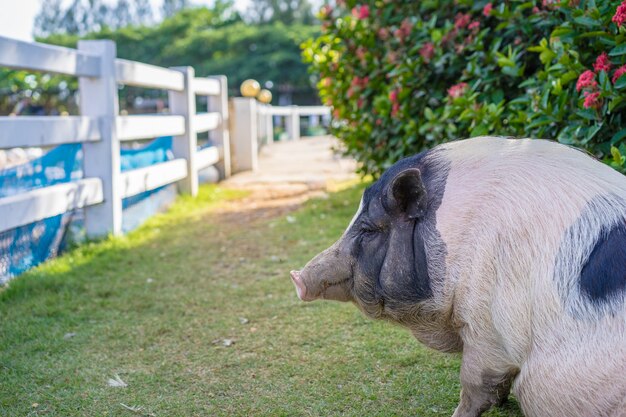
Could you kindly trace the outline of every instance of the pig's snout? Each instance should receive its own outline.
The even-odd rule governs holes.
[[[311,301],[315,299],[308,296],[306,286],[301,278],[300,271],[292,270],[290,273],[293,282],[296,288],[297,294],[299,298],[303,301]]]
[[[351,270],[350,259],[339,250],[339,244],[335,242],[335,245],[318,255],[305,266],[303,270],[299,271],[291,271],[291,277],[296,287],[297,293],[299,298],[304,301],[312,301],[316,299],[323,299],[341,301],[350,301],[352,298],[350,292],[350,286],[352,277]]]

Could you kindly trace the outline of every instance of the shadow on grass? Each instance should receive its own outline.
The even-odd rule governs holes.
[[[302,304],[296,297],[287,274],[340,236],[358,204],[362,187],[354,187],[308,203],[296,212],[294,205],[254,208],[238,194],[206,186],[197,200],[181,198],[167,214],[157,216],[128,236],[85,245],[17,279],[0,294],[0,406],[3,415],[137,415],[186,416],[203,415],[246,416],[252,415],[443,416],[452,414],[458,397],[458,357],[439,354],[419,346],[406,331],[388,324],[366,320],[352,305],[333,303]],[[522,416],[515,404],[490,412],[488,416]],[[240,204],[247,214],[239,217],[233,210],[222,210],[229,204]],[[106,381],[118,375],[128,387],[110,387]]]

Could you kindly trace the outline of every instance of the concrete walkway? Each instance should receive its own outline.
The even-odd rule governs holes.
[[[341,156],[340,152],[332,150],[340,147],[340,142],[333,136],[305,137],[298,141],[277,142],[262,148],[259,157],[259,169],[254,172],[244,172],[236,174],[221,184],[230,187],[274,194],[281,191],[291,195],[319,191],[327,190],[337,183],[359,179],[355,171],[357,166],[355,161]]]
[[[257,171],[238,173],[219,184],[224,187],[247,190],[251,193],[245,198],[226,203],[219,211],[223,212],[226,222],[237,223],[254,219],[273,218],[297,209],[303,202],[313,197],[324,198],[327,192],[339,189],[348,182],[357,182],[359,177],[355,172],[357,166],[354,160],[342,157],[340,152],[333,151],[341,145],[338,140],[330,136],[304,138],[298,141],[279,142],[262,148],[259,157],[259,167]]]

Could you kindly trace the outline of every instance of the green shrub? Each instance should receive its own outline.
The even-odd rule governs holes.
[[[553,139],[584,148],[622,170],[626,152],[626,76],[622,76],[626,69],[626,5],[615,1],[564,1],[544,0],[540,3],[517,1],[498,2],[458,0],[403,1],[371,0],[362,2],[338,1],[336,7],[324,6],[319,14],[322,23],[322,35],[303,44],[303,56],[319,79],[318,87],[322,100],[333,107],[333,133],[345,142],[348,153],[363,163],[362,172],[376,175],[402,157],[453,139],[490,134]]]

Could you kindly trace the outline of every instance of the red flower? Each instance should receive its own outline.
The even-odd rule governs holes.
[[[380,28],[378,32],[378,36],[383,40],[384,40],[388,39],[390,34],[388,29],[386,28]]]
[[[361,60],[364,60],[365,58],[366,49],[362,46],[359,46],[356,51],[356,53],[357,57]]]
[[[408,37],[411,33],[413,26],[409,19],[404,19],[401,24],[400,29],[401,30],[404,37]]]
[[[369,77],[365,77],[361,78],[362,77],[355,76],[352,80],[351,84],[351,88],[365,88],[369,82]]]
[[[597,86],[597,82],[595,80],[595,73],[590,70],[585,70],[579,77],[576,86],[576,91],[580,91],[584,88],[589,88],[593,89]]]
[[[537,14],[541,12],[539,8],[536,6],[534,6],[532,10],[533,15],[534,14]]]
[[[623,65],[617,69],[614,73],[612,80],[613,83],[615,83],[622,75],[626,73],[626,65]]]
[[[604,71],[608,73],[610,70],[612,65],[606,52],[603,52],[602,54],[598,56],[593,66],[596,73],[599,73],[600,71]]]
[[[483,11],[483,15],[487,17],[489,17],[493,8],[493,7],[492,3],[488,3],[488,4],[484,6]]]
[[[362,108],[364,104],[364,100],[363,97],[360,97],[357,102],[357,106],[360,110]]]
[[[419,53],[426,62],[430,61],[434,55],[435,51],[434,50],[434,44],[431,42],[427,42],[420,48]]]
[[[361,6],[357,6],[352,9],[352,15],[358,19],[365,19],[369,17],[370,13],[369,6],[367,5],[359,5]]]
[[[454,99],[457,98],[461,97],[465,92],[468,86],[468,84],[464,82],[462,82],[452,86],[447,90],[450,97]]]
[[[480,27],[480,22],[478,21],[473,21],[468,25],[468,29],[472,31],[478,31]]]
[[[398,114],[398,113],[400,109],[400,105],[399,103],[395,103],[392,105],[391,116],[394,117]]]
[[[593,93],[586,91],[584,94],[585,99],[584,100],[583,107],[586,108],[592,108],[597,109],[601,104],[599,100],[600,92],[593,92]]]
[[[442,43],[445,44],[449,43],[452,40],[458,35],[458,30],[456,27],[449,32],[444,35],[441,40]]]
[[[327,5],[322,6],[320,10],[320,13],[323,17],[327,18],[328,17],[332,14],[333,9],[331,5],[325,4]]]
[[[619,28],[625,21],[626,23],[626,1],[623,1],[617,8],[615,13],[613,17],[612,16],[612,20]]]
[[[398,96],[399,91],[396,88],[389,93],[389,99],[392,103],[396,103],[397,102]]]
[[[469,14],[464,14],[458,13],[455,18],[455,28],[460,29],[464,28],[470,23],[471,17]]]

